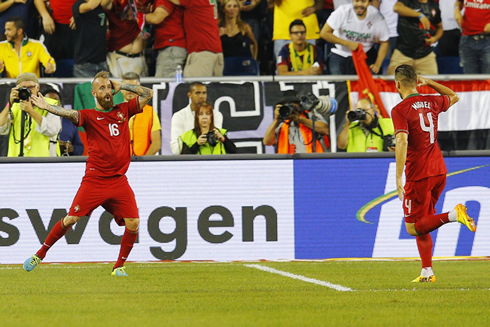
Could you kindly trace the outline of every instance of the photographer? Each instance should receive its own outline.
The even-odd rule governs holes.
[[[391,118],[379,118],[374,105],[369,98],[362,98],[356,104],[354,111],[350,110],[346,113],[346,122],[339,136],[337,141],[339,149],[346,149],[347,152],[375,152],[388,151],[393,152],[395,149],[394,144],[394,127]]]
[[[23,140],[23,156],[28,157],[46,157],[50,156],[50,137],[56,136],[61,131],[61,121],[59,117],[33,106],[30,98],[31,94],[38,94],[40,87],[37,76],[32,73],[25,73],[17,76],[16,86],[11,90],[9,102],[0,114],[0,135],[5,135],[9,134],[9,142],[8,157],[18,157],[21,153],[21,145]],[[52,104],[57,103],[57,100],[47,99],[48,103]],[[22,121],[26,122],[22,127]]]
[[[277,145],[277,153],[283,154],[286,153],[292,154],[297,153],[313,153],[313,135],[312,131],[313,125],[313,113],[303,110],[300,99],[296,96],[289,96],[276,105],[274,112],[274,120],[267,130],[262,143],[267,146],[273,145]],[[315,117],[315,131],[317,136],[315,152],[320,153],[325,151],[319,139],[330,132],[328,125],[322,116],[317,114]]]
[[[212,154],[214,155],[230,153],[236,153],[236,146],[226,135],[227,130],[216,128],[214,124],[214,115],[212,106],[209,102],[203,101],[196,105],[194,125],[195,125],[194,129],[188,131],[179,136],[179,140],[180,154]]]

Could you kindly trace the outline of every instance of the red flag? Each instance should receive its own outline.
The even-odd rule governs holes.
[[[359,95],[359,98],[367,97],[379,108],[381,116],[386,118],[390,117],[386,110],[380,97],[378,87],[373,78],[370,70],[365,61],[367,57],[363,49],[363,45],[359,43],[359,47],[356,51],[352,51],[352,56],[356,71],[359,78],[357,84],[357,89],[352,91],[358,91]]]

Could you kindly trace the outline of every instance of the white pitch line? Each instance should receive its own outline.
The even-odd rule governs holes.
[[[328,282],[315,279],[306,277],[301,275],[298,275],[283,271],[272,268],[266,266],[254,264],[246,264],[245,266],[276,274],[306,282],[315,284],[327,287],[333,289],[337,291],[354,291],[353,289],[339,285],[333,284]]]

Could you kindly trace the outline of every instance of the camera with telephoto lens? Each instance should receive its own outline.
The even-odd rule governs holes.
[[[315,110],[321,114],[325,117],[329,116],[335,113],[337,109],[337,101],[333,99],[328,96],[321,96],[317,97],[311,92],[298,98],[298,102],[292,102],[283,104],[279,109],[279,117],[281,121],[287,120],[293,111],[301,112],[306,111],[311,111]],[[299,103],[299,107],[295,106],[294,103]]]
[[[217,144],[216,136],[214,132],[215,131],[211,131],[207,133],[207,142],[213,147],[215,147]]]
[[[26,101],[30,99],[31,93],[30,89],[26,87],[22,87],[18,89],[18,98],[13,100],[15,101],[13,102],[20,102],[20,100]]]
[[[354,121],[361,121],[366,120],[366,114],[367,114],[366,110],[362,109],[357,109],[349,112],[347,118],[348,116],[349,121],[353,122]]]

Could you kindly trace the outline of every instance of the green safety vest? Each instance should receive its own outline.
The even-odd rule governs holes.
[[[223,144],[220,140],[217,140],[217,145],[213,148],[207,143],[199,147],[199,150],[197,154],[205,155],[214,154],[212,155],[226,154],[225,148]],[[190,148],[197,142],[197,136],[195,133],[194,128],[184,133],[180,136],[180,140],[184,143]],[[225,129],[219,129],[220,133],[224,136],[228,130]],[[182,146],[180,150],[182,152]]]
[[[370,132],[366,137],[364,130],[361,128],[359,123],[351,123],[349,130],[348,140],[348,144],[346,150],[348,152],[366,152],[368,148],[376,148],[378,152],[383,152],[383,140],[382,136],[390,135],[394,135],[394,126],[391,118],[379,118],[378,123],[379,126],[375,128],[373,129],[374,133]],[[378,127],[381,126],[382,131]]]
[[[34,119],[27,115],[25,122],[24,136],[28,133],[24,140],[24,157],[50,157],[50,137],[44,135],[36,131],[37,123]],[[18,157],[20,152],[21,126],[21,115],[22,111],[19,103],[14,103],[11,108],[11,112],[13,117],[13,124],[11,127],[9,135],[9,140],[8,157]],[[35,111],[45,118],[48,112],[33,106]],[[59,103],[56,99],[45,98],[48,103],[54,105]]]

